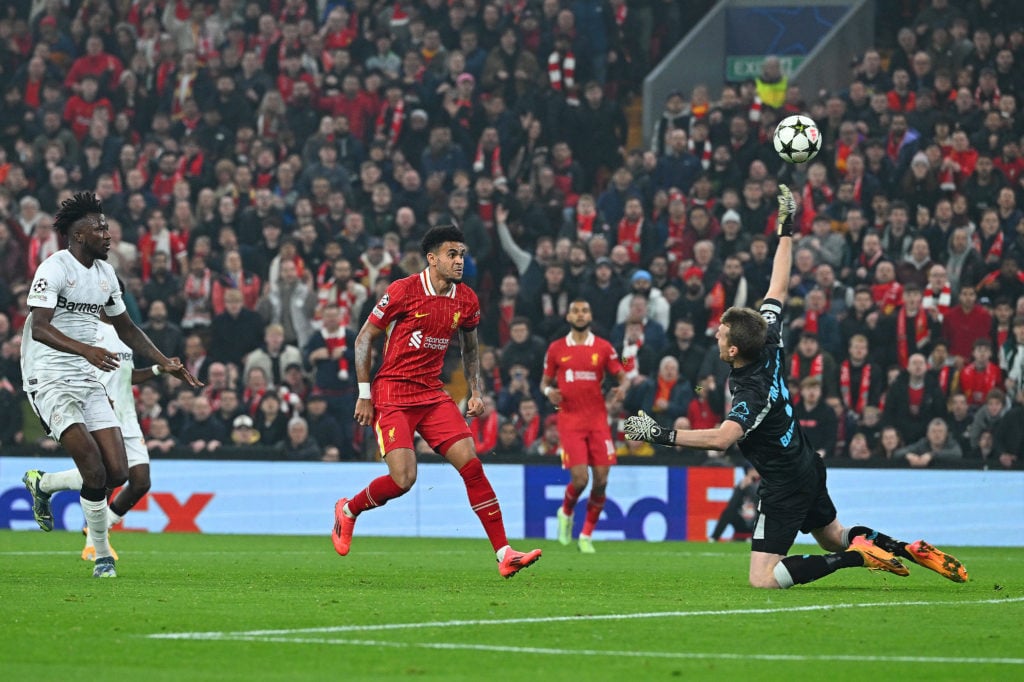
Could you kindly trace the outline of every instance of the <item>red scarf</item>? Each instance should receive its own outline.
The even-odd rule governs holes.
[[[259,405],[263,397],[266,393],[268,389],[262,389],[258,391],[254,391],[250,388],[246,388],[243,393],[242,401],[247,407],[246,411],[248,412],[250,416],[255,417],[259,409]]]
[[[922,306],[925,310],[937,309],[937,319],[941,322],[951,306],[951,289],[949,284],[945,284],[940,291],[936,291],[928,287],[925,288]]]
[[[973,236],[973,246],[986,260],[989,256],[993,256],[997,259],[1001,259],[1003,252],[1003,231],[999,230],[992,238],[983,238],[978,229]],[[986,251],[984,246],[987,241],[990,244]]]
[[[819,327],[819,314],[817,311],[807,310],[805,314],[805,321],[804,330],[805,332],[817,334]]]
[[[896,162],[898,159],[900,151],[907,136],[906,132],[897,139],[893,134],[888,135],[887,150],[887,154],[892,161]]]
[[[334,353],[335,349],[341,349],[341,354],[338,359],[338,378],[346,382],[349,378],[349,363],[346,355],[347,347],[346,335],[344,326],[340,326],[336,331],[330,332],[325,329],[320,330],[330,357]]]
[[[898,307],[902,305],[903,293],[903,287],[898,282],[894,281],[886,284],[875,284],[871,286],[873,298],[883,314],[889,315]]]
[[[756,123],[760,121],[762,108],[762,101],[759,96],[755,95],[750,107],[748,114],[748,119],[752,122]]]
[[[809,370],[806,376],[821,376],[823,372],[823,355],[819,352],[811,361]],[[803,378],[800,368],[801,360],[799,353],[794,353],[792,357],[790,378],[794,380]]]
[[[490,158],[490,173],[492,178],[496,181],[501,178],[505,178],[500,156],[500,146],[496,146],[489,154]],[[477,148],[474,160],[473,167],[474,172],[478,174],[483,172],[485,168],[485,158],[488,153],[483,148],[481,142]]]
[[[617,244],[625,246],[629,254],[630,262],[634,265],[639,265],[641,260],[641,234],[644,223],[643,217],[635,222],[629,222],[624,216],[620,221],[618,227]]]
[[[691,138],[687,142],[689,152],[700,158],[702,168],[706,170],[710,167],[712,156],[712,146],[710,140],[705,140],[702,148],[699,154],[698,154],[695,141]]]
[[[719,325],[721,318],[725,311],[726,307],[726,294],[723,282],[717,281],[709,293],[710,302],[707,305],[709,313],[707,328],[708,335],[713,335]]]
[[[593,226],[596,218],[596,214],[584,215],[577,212],[576,217],[577,236],[580,241],[588,242],[593,235]]]
[[[537,438],[540,432],[541,420],[538,414],[528,423],[524,423],[517,418],[519,432],[523,442],[524,447],[529,447]]]
[[[547,65],[547,71],[549,82],[552,88],[557,91],[562,92],[563,90],[567,92],[572,91],[575,85],[575,58],[572,50],[567,50],[564,55],[560,54],[557,50],[552,52],[548,58]]]
[[[833,192],[827,184],[817,188],[812,187],[811,182],[806,182],[803,188],[801,200],[801,205],[799,225],[801,235],[806,235],[810,233],[813,221],[817,214],[817,207],[818,203],[832,204],[833,198]]]
[[[376,131],[378,135],[386,135],[389,146],[395,146],[401,133],[404,120],[404,114],[405,104],[404,99],[400,99],[393,107],[386,102],[382,105],[376,121]]]
[[[847,145],[840,141],[836,141],[835,162],[835,167],[838,172],[842,174],[845,174],[847,170],[847,158],[852,151],[856,148],[856,144],[852,145]]]
[[[498,421],[499,414],[495,411],[485,418],[481,417],[477,417],[473,419],[470,426],[477,451],[482,454],[488,452],[494,448],[497,443]]]
[[[945,395],[948,395],[951,371],[950,366],[943,366],[939,371],[937,376],[940,387],[942,391]]]
[[[906,368],[909,356],[907,338],[907,327],[905,309],[901,307],[899,310],[897,320],[897,341],[898,357],[901,368]],[[914,329],[915,333],[915,344],[918,349],[927,341],[929,333],[926,313],[922,307],[918,312],[915,317]]]
[[[339,319],[342,327],[348,326],[352,319],[354,306],[356,298],[354,293],[350,291],[348,284],[340,285],[331,279],[328,284],[324,285],[318,292],[318,303],[321,305],[333,304],[338,306],[340,315]]]
[[[673,221],[670,216],[667,221],[666,255],[670,263],[676,263],[685,260],[684,249],[684,237],[686,224],[685,217],[677,222]]]
[[[855,402],[851,403],[851,396],[850,392],[851,386],[851,366],[848,359],[841,364],[840,375],[840,386],[843,403],[860,416],[864,409],[867,405],[869,396],[871,379],[871,365],[867,363],[862,366],[860,382]]]

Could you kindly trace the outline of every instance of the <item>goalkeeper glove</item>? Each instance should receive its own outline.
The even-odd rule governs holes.
[[[624,432],[628,440],[648,442],[668,446],[674,446],[674,431],[662,427],[651,417],[641,410],[636,415],[628,417],[624,424]]]
[[[780,236],[792,236],[793,232],[793,217],[796,212],[796,204],[791,191],[786,184],[780,184],[777,199],[779,205],[777,221],[777,234]]]

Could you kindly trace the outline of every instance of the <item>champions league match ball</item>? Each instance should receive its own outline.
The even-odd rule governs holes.
[[[821,137],[819,129],[811,118],[801,115],[792,115],[782,120],[777,126],[773,138],[773,143],[775,150],[784,161],[796,164],[808,162],[816,156],[821,146]]]

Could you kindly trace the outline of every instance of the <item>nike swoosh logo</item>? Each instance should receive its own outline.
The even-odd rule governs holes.
[[[497,514],[500,513],[500,510],[495,510],[488,513],[489,516],[492,516]]]
[[[562,362],[566,362],[570,360],[571,358],[571,356],[564,356],[566,357],[561,357],[560,360]]]
[[[414,313],[414,317],[417,318],[421,318],[429,315],[429,313]]]

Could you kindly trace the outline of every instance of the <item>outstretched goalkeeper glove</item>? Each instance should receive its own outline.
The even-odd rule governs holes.
[[[674,431],[662,427],[651,417],[642,410],[638,410],[637,415],[628,417],[625,421],[624,426],[625,437],[629,440],[642,441],[669,446],[674,445]]]
[[[793,232],[793,217],[796,212],[796,204],[791,191],[786,184],[780,184],[777,199],[779,205],[777,221],[777,234],[780,236],[792,236]]]

